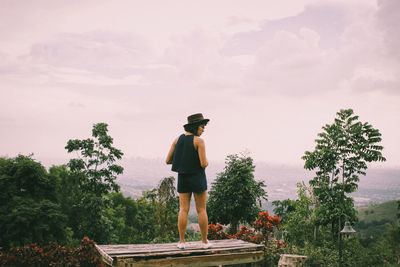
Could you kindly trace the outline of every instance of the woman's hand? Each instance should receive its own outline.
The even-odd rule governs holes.
[[[172,164],[173,160],[173,156],[175,148],[178,138],[176,138],[171,146],[171,147],[168,153],[166,160],[166,164]]]

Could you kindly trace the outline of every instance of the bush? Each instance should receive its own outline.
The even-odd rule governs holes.
[[[273,233],[274,228],[279,229],[280,227],[280,218],[276,217],[272,217],[266,212],[261,212],[258,217],[254,224],[254,231],[247,226],[241,226],[240,230],[234,235],[231,235],[223,231],[223,226],[218,223],[216,225],[210,224],[208,228],[208,239],[212,240],[231,239],[239,239],[245,241],[264,245],[265,257],[263,264],[263,266],[276,266],[279,260],[280,255],[283,251],[286,245],[286,243],[280,241],[275,239]]]
[[[225,232],[222,225],[218,223],[216,225],[210,224],[208,226],[208,239],[211,240],[218,240],[234,238],[236,237]]]
[[[90,240],[86,237],[82,239],[80,247],[71,249],[61,246],[54,242],[50,242],[48,246],[40,247],[36,244],[33,244],[22,247],[11,248],[8,252],[2,252],[0,249],[0,258],[1,266],[13,266],[17,267],[30,266],[34,267],[47,266],[72,266],[89,267],[93,266],[102,267],[106,267],[102,262],[101,257],[97,251],[93,240]]]

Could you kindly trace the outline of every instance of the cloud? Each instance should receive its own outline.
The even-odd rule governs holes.
[[[254,58],[254,65],[248,64],[245,71],[243,84],[250,85],[242,90],[244,94],[249,93],[257,96],[272,93],[282,94],[295,97],[322,93],[338,89],[342,80],[351,78],[353,64],[346,63],[355,57],[346,58],[352,53],[345,47],[341,37],[350,21],[351,17],[348,11],[343,4],[327,2],[310,5],[302,12],[295,16],[274,20],[265,20],[261,25],[261,30],[243,32],[234,35],[225,42],[222,51],[225,56]]]
[[[400,30],[398,26],[398,23],[400,19],[400,2],[395,0],[379,0],[378,5],[379,9],[376,15],[377,23],[380,31],[382,31],[384,38],[384,43],[386,48],[386,52],[388,56],[395,57],[400,62]]]
[[[398,1],[385,0],[379,1],[377,8],[362,10],[354,15],[353,22],[346,29],[343,38],[347,47],[351,47],[349,51],[351,50],[353,55],[353,62],[352,76],[344,81],[345,86],[351,90],[360,93],[380,92],[391,95],[400,95],[400,54],[399,49],[400,41],[400,31],[397,26],[397,22],[400,18],[399,5]]]
[[[282,31],[296,33],[301,29],[304,28],[310,29],[318,33],[320,37],[320,46],[323,48],[337,47],[340,42],[340,36],[348,22],[348,15],[344,6],[337,4],[325,3],[323,4],[316,4],[307,6],[304,11],[294,16],[290,16],[283,18],[273,20],[269,19],[263,21],[259,23],[260,30],[244,31],[233,35],[225,45],[223,51],[225,54],[232,55],[253,54],[267,42],[271,41],[278,32]]]
[[[94,31],[83,34],[63,34],[52,40],[35,44],[32,47],[29,57],[34,63],[47,64],[59,67],[66,67],[93,71],[103,73],[109,75],[122,75],[125,73],[124,69],[128,68],[132,65],[149,64],[153,59],[151,48],[144,37],[130,33],[109,32],[101,31]]]
[[[275,20],[266,20],[261,25],[261,30],[242,32],[234,35],[225,42],[221,51],[226,56],[249,58],[254,58],[254,65],[248,64],[243,84],[248,84],[251,89],[243,89],[243,94],[250,93],[256,95],[274,93],[282,94],[295,97],[313,94],[322,94],[332,91],[346,90],[358,94],[380,91],[396,95],[400,79],[400,66],[398,62],[400,33],[396,24],[399,13],[394,5],[399,5],[396,1],[387,0],[387,2],[382,1],[378,10],[374,5],[362,3],[355,3],[327,2],[310,5],[301,13],[296,16]],[[381,32],[379,27],[384,28]]]
[[[253,89],[250,93],[261,94],[272,92],[292,96],[303,96],[318,92],[322,93],[327,90],[335,88],[335,84],[338,80],[338,75],[332,67],[335,63],[335,57],[328,51],[324,50],[319,47],[319,34],[311,29],[303,28],[297,33],[282,31],[276,33],[273,39],[260,47],[256,55],[255,63],[249,70],[246,77],[247,83],[251,84]]]
[[[240,83],[243,72],[241,65],[228,57],[226,57],[219,52],[224,41],[221,35],[207,33],[201,30],[195,30],[180,36],[173,39],[170,46],[166,49],[161,62],[174,66],[177,70],[174,83],[178,85],[184,83],[183,86],[191,88],[211,91],[220,90],[224,90],[228,88],[237,88]]]
[[[77,91],[81,87],[90,87],[105,91],[109,89],[132,93],[142,89],[144,94],[158,90],[164,97],[169,92],[177,95],[186,90],[214,91],[219,90],[229,93],[233,97],[239,92],[256,96],[268,93],[275,93],[296,96],[303,96],[346,88],[360,93],[376,90],[395,92],[397,80],[397,72],[392,70],[399,65],[389,55],[394,55],[397,38],[388,33],[382,33],[387,41],[383,42],[376,33],[371,16],[376,10],[370,5],[347,5],[341,2],[322,2],[305,7],[304,11],[293,16],[260,22],[260,16],[251,17],[249,10],[242,14],[227,17],[225,31],[218,32],[204,30],[200,27],[182,34],[175,34],[165,45],[163,53],[159,54],[154,51],[152,40],[147,36],[129,31],[98,30],[81,33],[69,33],[59,34],[33,45],[28,56],[12,60],[1,60],[9,63],[0,63],[0,75],[10,73],[23,75],[26,80],[34,83],[55,85]],[[383,1],[377,16],[377,24],[384,28],[397,28],[393,25],[395,14],[384,15],[392,9]],[[241,32],[233,34],[230,27],[239,27]],[[382,47],[386,48],[387,54],[379,52]],[[6,58],[6,54],[0,55],[1,58]]]

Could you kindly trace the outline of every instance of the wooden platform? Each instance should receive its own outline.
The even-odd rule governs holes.
[[[210,241],[214,246],[209,249],[201,249],[201,242],[187,242],[185,250],[177,249],[177,243],[157,244],[137,244],[115,245],[95,245],[103,256],[104,262],[111,266],[127,267],[146,266],[213,266],[248,263],[252,266],[262,266],[258,264],[264,259],[264,246],[234,239],[218,240]]]

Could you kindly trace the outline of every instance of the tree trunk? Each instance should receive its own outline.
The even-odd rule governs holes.
[[[232,222],[231,222],[229,230],[229,234],[234,235],[238,232],[238,227],[239,223],[238,221],[234,221]]]
[[[315,225],[314,228],[314,241],[318,240],[317,239],[318,226]]]
[[[336,239],[336,235],[335,226],[334,222],[331,223],[331,228],[332,240],[335,240]]]

